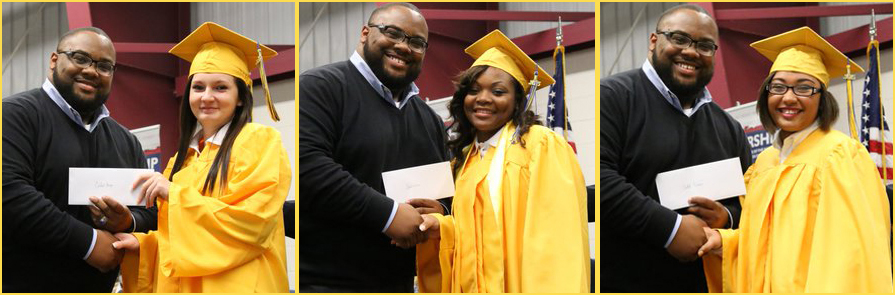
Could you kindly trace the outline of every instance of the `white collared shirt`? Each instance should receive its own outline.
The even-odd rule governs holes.
[[[474,142],[474,145],[478,152],[481,160],[483,158],[487,151],[490,147],[497,147],[499,138],[502,130],[506,127],[503,127],[497,131],[497,132],[484,142],[480,142],[476,139]]]
[[[812,125],[804,129],[791,134],[781,141],[781,129],[779,129],[774,133],[773,146],[779,150],[780,164],[782,164],[785,160],[803,140],[814,131],[819,128],[819,124],[816,120]]]
[[[398,109],[402,109],[412,97],[419,94],[419,89],[412,81],[410,84],[409,89],[405,95],[400,101],[396,101],[393,94],[390,89],[380,82],[364,59],[360,55],[357,51],[353,51],[353,53],[348,60],[358,69],[361,74],[380,96],[391,104],[395,105]]]
[[[206,144],[210,143],[214,144],[218,146],[222,145],[222,143],[228,130],[231,123],[229,122],[220,128],[210,137],[205,139]],[[195,150],[197,154],[201,153],[198,144],[199,141],[204,134],[201,124],[197,122],[196,130],[195,130],[190,143],[189,148]]]
[[[42,89],[61,110],[75,123],[83,127],[89,132],[93,132],[100,121],[104,118],[110,116],[110,112],[106,106],[102,105],[99,110],[99,113],[95,114],[95,117],[91,124],[84,124],[80,114],[70,105],[64,99],[48,78],[47,77],[42,85]]]
[[[644,72],[648,79],[653,85],[673,107],[680,111],[688,117],[690,117],[702,106],[712,101],[712,97],[707,88],[704,88],[702,93],[695,99],[693,106],[689,109],[685,109],[681,106],[679,98],[666,86],[650,62],[646,60],[640,69]]]

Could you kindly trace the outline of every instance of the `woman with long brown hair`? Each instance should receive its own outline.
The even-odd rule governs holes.
[[[164,174],[154,173],[144,175],[135,183],[149,206],[159,206],[158,230],[143,234],[117,234],[120,241],[113,244],[116,248],[128,250],[122,263],[123,288],[129,292],[288,292],[284,227],[282,207],[289,190],[292,170],[278,131],[270,127],[251,123],[253,100],[249,86],[252,82],[249,74],[260,59],[272,57],[276,52],[251,40],[214,23],[205,23],[173,48],[170,52],[192,63],[187,86],[180,107],[180,138],[176,155],[169,162]],[[275,111],[270,104],[272,117],[277,120]]]

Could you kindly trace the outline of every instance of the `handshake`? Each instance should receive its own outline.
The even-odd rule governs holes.
[[[124,206],[119,203],[113,198],[105,196],[101,198],[95,197],[90,197],[90,201],[94,204],[87,207],[90,211],[92,220],[96,229],[96,239],[92,251],[89,256],[85,259],[87,263],[104,273],[115,269],[121,262],[124,256],[125,250],[134,250],[139,249],[139,245],[136,239],[133,235],[125,232],[130,230],[134,221],[130,211]]]
[[[723,227],[727,224],[729,219],[727,210],[718,202],[702,197],[693,197],[689,201],[692,206],[686,210],[693,215],[683,215],[677,232],[666,250],[679,261],[686,262],[692,261],[708,253],[709,254],[721,255],[721,238],[719,232],[713,229]]]
[[[424,214],[435,213],[445,214],[442,205],[438,201],[430,199],[412,199],[404,203],[399,203],[397,211],[391,223],[384,233],[391,239],[391,243],[399,247],[406,249],[413,247],[418,244],[427,241],[430,237],[435,239],[439,234],[439,229],[437,219]]]

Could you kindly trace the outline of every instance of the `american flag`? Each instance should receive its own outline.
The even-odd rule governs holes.
[[[891,140],[891,134],[887,122],[880,120],[884,117],[884,110],[881,104],[880,93],[878,59],[878,41],[874,40],[868,46],[868,50],[869,68],[865,77],[863,94],[862,113],[861,120],[862,124],[861,133],[861,142],[868,150],[872,158],[878,167],[881,177],[885,174],[886,183],[890,183],[893,178],[892,160],[893,148]],[[881,141],[880,125],[882,125],[884,139]],[[883,169],[883,159],[886,159],[885,168],[885,172]],[[885,147],[885,157],[883,157],[883,147]]]
[[[564,69],[564,47],[560,45],[556,47],[553,55],[556,67],[553,77],[556,82],[549,88],[549,95],[547,110],[547,127],[563,136],[577,154],[576,146],[572,136],[572,128],[569,122],[567,108],[565,104]]]

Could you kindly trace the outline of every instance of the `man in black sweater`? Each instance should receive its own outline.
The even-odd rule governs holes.
[[[659,19],[655,33],[651,33],[648,60],[640,68],[601,79],[600,102],[601,266],[601,292],[707,292],[701,261],[697,260],[696,250],[707,240],[702,226],[717,228],[736,228],[741,208],[736,198],[717,202],[702,198],[690,208],[676,212],[659,205],[655,178],[658,173],[735,157],[739,157],[744,173],[751,163],[750,149],[741,126],[714,102],[705,86],[713,75],[713,56],[717,49],[718,29],[713,19],[700,6],[682,5],[667,10]]]
[[[299,236],[299,292],[413,292],[413,279],[415,272],[413,245],[426,239],[418,227],[422,223],[421,212],[446,212],[438,202],[432,201],[416,204],[419,208],[392,200],[384,194],[382,172],[449,160],[445,146],[446,136],[442,120],[418,96],[419,90],[413,82],[419,74],[427,45],[428,30],[425,20],[415,6],[404,3],[390,3],[373,10],[367,25],[363,27],[360,42],[350,59],[309,70],[300,76],[299,181]]]
[[[138,207],[131,212],[123,207],[107,220],[93,220],[87,206],[68,206],[69,167],[146,168],[146,163],[140,143],[129,131],[111,118],[104,104],[110,92],[116,54],[111,41],[103,31],[96,28],[82,28],[68,32],[61,37],[56,51],[51,54],[49,74],[42,87],[13,95],[3,99],[3,263],[3,292],[110,292],[118,274],[118,265],[124,252],[112,248],[111,243],[117,240],[112,234],[116,232],[145,231],[156,228],[156,211]]]

